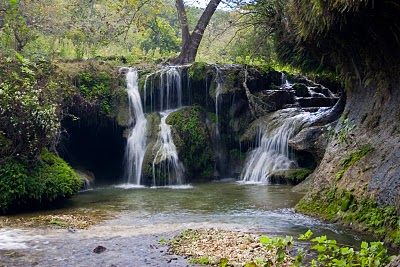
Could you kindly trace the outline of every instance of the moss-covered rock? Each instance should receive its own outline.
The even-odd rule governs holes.
[[[166,121],[168,125],[172,125],[174,142],[177,148],[180,159],[184,165],[188,177],[199,178],[208,178],[212,177],[215,162],[213,150],[212,149],[211,138],[206,126],[206,122],[207,114],[203,108],[199,106],[192,106],[190,107],[185,107],[169,115]]]
[[[298,184],[306,179],[313,171],[308,169],[294,169],[290,170],[282,170],[276,171],[271,174],[271,180],[278,183],[287,183],[295,185]]]
[[[398,247],[400,246],[400,217],[396,212],[396,206],[379,206],[377,202],[371,199],[365,198],[358,198],[351,192],[333,186],[333,187],[305,197],[296,205],[296,211],[311,215],[318,215],[328,220],[345,222],[350,226],[358,230],[366,231]]]
[[[45,149],[39,157],[39,161],[33,164],[27,161],[19,161],[15,159],[9,160],[0,166],[0,209],[4,212],[12,212],[41,206],[57,200],[68,198],[77,193],[81,186],[82,182],[80,178],[66,162],[56,155],[46,150]]]

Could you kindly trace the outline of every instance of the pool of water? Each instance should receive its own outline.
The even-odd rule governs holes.
[[[110,265],[115,263],[125,266],[141,266],[145,260],[152,262],[150,266],[163,266],[169,260],[162,247],[156,246],[159,238],[170,238],[174,234],[189,228],[214,227],[233,230],[249,231],[274,236],[298,235],[310,229],[317,235],[324,235],[350,245],[359,243],[359,235],[337,225],[329,224],[294,212],[293,208],[303,195],[291,191],[292,187],[284,185],[252,185],[233,182],[212,182],[212,183],[163,188],[154,188],[121,186],[108,186],[80,193],[66,202],[64,207],[57,210],[21,215],[27,217],[42,214],[61,214],[76,213],[83,214],[88,211],[98,210],[113,214],[112,218],[92,227],[87,230],[69,231],[65,229],[48,230],[44,229],[17,230],[13,229],[3,229],[0,238],[0,250],[19,250],[19,254],[5,257],[4,253],[0,255],[7,263],[29,266],[34,263],[48,266],[83,266],[89,263]],[[92,252],[99,243],[108,248],[108,252],[99,255]],[[187,266],[186,260],[175,257],[173,263],[169,262],[169,266]],[[9,249],[5,241],[9,242]]]

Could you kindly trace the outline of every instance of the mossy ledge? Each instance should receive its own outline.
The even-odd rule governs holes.
[[[376,237],[398,248],[400,247],[400,217],[396,212],[396,207],[392,206],[379,206],[377,202],[371,199],[363,198],[357,198],[350,192],[333,186],[330,189],[324,190],[302,199],[295,208],[296,211],[309,215],[322,217],[323,219],[334,222],[342,222],[350,227],[359,231],[364,231],[372,234]]]

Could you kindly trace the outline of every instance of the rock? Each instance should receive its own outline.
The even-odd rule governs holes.
[[[293,93],[287,90],[268,90],[260,92],[259,97],[260,99],[270,107],[267,111],[268,112],[274,111],[280,109],[282,109],[283,106],[293,104],[295,103]]]
[[[400,265],[400,256],[398,256],[398,257],[391,261],[387,266],[388,267],[399,267]]]
[[[95,179],[95,175],[91,172],[86,170],[75,170],[75,171],[81,179],[83,181],[81,190],[88,190],[93,188],[94,183]]]
[[[272,173],[270,177],[273,184],[274,183],[279,183],[277,184],[285,183],[289,183],[295,185],[301,182],[307,178],[312,172],[312,170],[306,169],[294,169],[290,170],[279,170]]]
[[[315,97],[298,97],[297,100],[302,107],[330,107],[335,105],[338,100],[338,98],[334,97],[326,97],[319,96]]]
[[[307,86],[304,84],[298,83],[296,83],[292,85],[292,89],[295,91],[295,95],[298,97],[310,97],[311,95],[309,91]]]
[[[289,140],[288,144],[293,148],[300,151],[305,151],[311,153],[315,158],[320,163],[324,155],[327,144],[330,136],[329,135],[328,126],[312,126],[314,127],[309,127],[302,130],[295,136]]]
[[[102,246],[98,246],[92,251],[95,253],[99,254],[104,252],[108,249],[106,247]]]

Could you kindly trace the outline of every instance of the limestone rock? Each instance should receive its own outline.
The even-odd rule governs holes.
[[[305,151],[311,153],[316,159],[319,163],[321,161],[324,155],[327,144],[328,144],[329,136],[328,126],[315,126],[302,129],[296,136],[289,140],[289,146],[297,150],[301,151]]]

